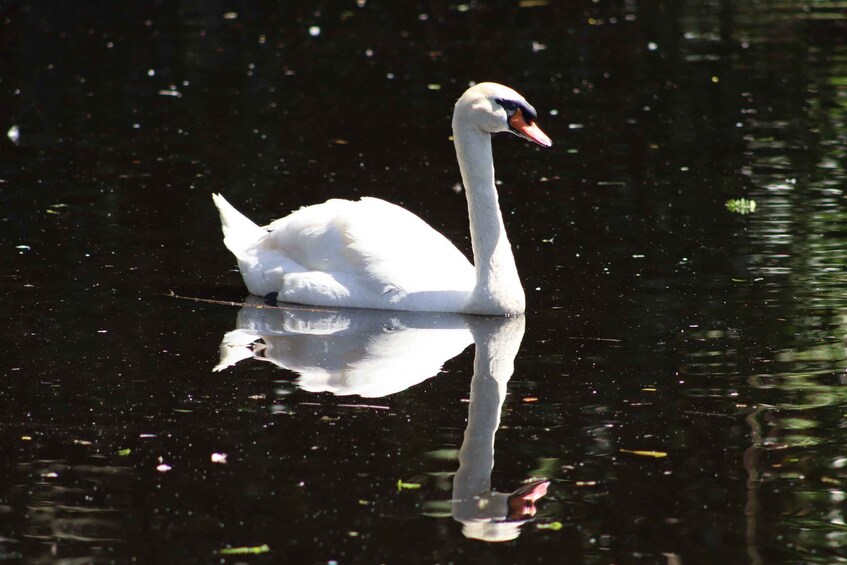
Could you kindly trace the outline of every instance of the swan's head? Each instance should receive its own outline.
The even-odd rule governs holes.
[[[470,87],[457,101],[453,119],[454,129],[458,124],[475,126],[487,133],[509,132],[524,138],[544,147],[551,147],[552,141],[536,124],[537,114],[534,108],[519,93],[508,87],[495,83],[486,82]]]

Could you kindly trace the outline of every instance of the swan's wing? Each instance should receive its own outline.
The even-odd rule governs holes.
[[[394,289],[406,294],[421,291],[470,289],[473,285],[474,270],[466,258],[452,243],[414,214],[400,207],[376,198],[364,198],[359,201],[331,200],[323,204],[307,207],[269,225],[271,232],[262,244],[263,249],[276,251],[300,265],[304,271],[328,273],[340,281],[371,282],[379,293]]]
[[[327,351],[339,353],[338,358],[343,362],[336,366],[328,367],[329,354],[325,350],[317,363],[302,363],[303,359],[289,358],[287,367],[298,372],[300,376],[297,383],[300,388],[312,392],[328,391],[335,395],[356,395],[367,398],[383,397],[404,390],[437,375],[445,363],[463,351],[474,340],[467,328],[451,329],[422,329],[404,328],[393,333],[370,334],[367,340],[355,340],[351,348],[331,348]]]

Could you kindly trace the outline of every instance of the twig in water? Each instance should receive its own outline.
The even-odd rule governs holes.
[[[166,297],[177,299],[209,304],[243,307],[247,307],[259,309],[272,309],[317,312],[337,312],[337,310],[328,308],[314,307],[308,307],[297,305],[292,305],[286,304],[282,306],[275,306],[261,303],[251,304],[241,302],[228,301],[178,295],[172,290],[165,294]]]
[[[622,340],[613,338],[589,337],[569,337],[566,339],[572,340],[595,341],[609,342],[618,343],[622,342]]]

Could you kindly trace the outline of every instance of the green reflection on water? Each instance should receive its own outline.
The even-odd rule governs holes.
[[[746,159],[737,171],[749,180],[749,191],[744,197],[757,203],[755,214],[738,217],[740,264],[720,311],[704,312],[702,318],[716,321],[685,336],[687,364],[682,373],[709,384],[694,395],[713,400],[722,412],[746,414],[749,444],[743,463],[747,474],[746,539],[750,562],[765,563],[769,555],[822,563],[845,560],[843,545],[847,537],[843,511],[847,473],[832,461],[843,461],[847,404],[847,205],[847,49],[843,40],[832,36],[818,42],[815,34],[839,24],[846,18],[843,2],[720,3],[725,12],[715,36],[740,41],[747,49],[770,52],[770,56],[743,57],[736,68],[746,67],[751,74],[742,109]],[[796,72],[790,78],[775,68],[775,58],[782,58]],[[704,37],[703,20],[692,17],[692,36]],[[727,316],[725,308],[734,308],[738,315]],[[796,82],[793,90],[785,81]]]

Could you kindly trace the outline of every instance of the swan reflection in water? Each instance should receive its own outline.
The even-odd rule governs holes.
[[[369,399],[399,392],[436,375],[444,363],[461,352],[472,342],[476,346],[468,412],[468,421],[459,455],[459,468],[454,478],[451,505],[452,517],[463,524],[463,532],[466,537],[488,541],[505,541],[518,537],[522,524],[536,514],[535,502],[546,494],[549,481],[538,480],[524,485],[509,494],[491,490],[491,475],[494,463],[494,441],[507,388],[524,332],[525,322],[523,316],[508,318],[466,316],[455,314],[348,309],[335,311],[323,311],[298,308],[261,308],[262,300],[251,296],[238,314],[237,327],[225,335],[221,344],[220,361],[214,370],[219,371],[248,358],[260,359],[299,373],[298,386],[310,392],[330,392],[336,395],[358,395]]]

